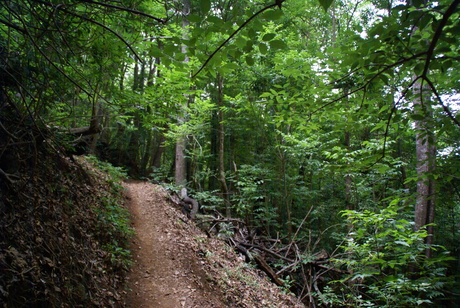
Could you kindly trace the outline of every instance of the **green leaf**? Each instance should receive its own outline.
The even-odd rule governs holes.
[[[389,83],[389,77],[385,74],[383,73],[379,75],[379,77],[384,83],[384,84],[388,85]]]
[[[185,60],[185,56],[187,56],[183,53],[177,53],[175,56],[175,58],[176,60],[181,62]]]
[[[327,11],[329,7],[330,7],[333,2],[333,0],[319,0],[320,5],[324,8],[325,11]]]
[[[252,39],[256,39],[257,33],[254,29],[250,28],[252,29],[249,29],[248,33],[248,37]]]
[[[391,170],[391,168],[386,165],[380,165],[379,167],[378,165],[377,172],[381,174],[385,174],[388,170]]]
[[[272,94],[268,92],[266,92],[262,93],[259,97],[261,98],[270,97],[272,96]]]
[[[262,43],[260,43],[258,47],[259,47],[259,49],[260,53],[264,55],[267,54],[268,50],[268,49],[267,45],[266,45]]]
[[[274,50],[285,49],[287,47],[286,43],[285,43],[281,40],[274,40],[269,42],[271,48],[276,49]]]
[[[187,20],[189,20],[191,22],[198,23],[202,21],[202,18],[199,16],[194,14],[190,14],[192,15],[187,16]]]
[[[229,69],[231,70],[235,70],[240,68],[241,67],[237,64],[233,62],[232,62],[225,64],[224,67]]]
[[[242,48],[246,45],[247,41],[243,38],[242,37],[238,37],[237,39],[236,37],[234,44],[239,47]]]
[[[200,0],[199,7],[200,5],[200,9],[203,14],[205,14],[210,10],[211,6],[211,1],[209,0]]]
[[[156,58],[158,57],[162,57],[163,55],[162,51],[159,48],[155,47],[151,47],[149,50],[149,56],[156,57]]]
[[[180,51],[180,50],[177,46],[171,45],[166,45],[164,48],[164,53],[171,56],[175,53]]]
[[[410,247],[410,246],[407,242],[400,240],[398,240],[393,243],[398,244],[405,246]]]
[[[215,16],[211,16],[213,15],[207,17],[207,21],[213,23],[217,25],[221,25],[224,24],[223,20]]]
[[[262,37],[262,38],[263,41],[267,42],[273,39],[276,35],[277,34],[272,33],[268,33],[266,34]]]
[[[255,62],[253,58],[250,56],[246,56],[245,60],[246,62],[249,66],[253,66]]]
[[[243,49],[246,53],[247,51],[247,53],[252,51],[253,46],[253,42],[250,40],[249,39],[246,43],[245,47]]]
[[[283,15],[283,11],[281,10],[275,9],[277,10],[268,10],[268,11],[264,13],[263,17],[266,19],[271,20],[275,20],[279,19]]]
[[[424,29],[426,26],[434,20],[434,17],[430,14],[425,14],[422,19],[419,21],[418,26],[420,30]]]
[[[410,116],[413,120],[418,121],[426,120],[426,117],[420,114],[411,114]]]

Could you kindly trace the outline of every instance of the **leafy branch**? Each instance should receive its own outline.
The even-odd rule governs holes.
[[[115,5],[103,2],[96,1],[90,0],[80,0],[81,2],[93,4],[109,8],[115,9],[119,11],[125,11],[129,13],[131,13],[135,15],[140,15],[146,17],[147,17],[156,21],[159,23],[164,24],[166,21],[164,19],[158,18],[146,13],[136,10],[125,7]]]
[[[392,64],[384,66],[384,68],[379,71],[362,85],[349,92],[348,92],[333,100],[324,104],[313,111],[309,113],[309,117],[327,107],[336,103],[349,96],[353,94],[364,90],[378,77],[390,69],[402,65],[402,64],[419,58],[426,54],[426,51],[411,56],[407,58],[403,58],[396,62]],[[353,72],[359,71],[361,69],[357,69]],[[352,73],[347,74],[351,75]]]
[[[424,69],[422,75],[422,76],[426,76],[428,72],[430,63],[431,62],[434,51],[434,50],[446,24],[450,17],[455,13],[457,8],[460,3],[460,0],[454,0],[444,14],[443,17],[439,23],[435,33],[433,37],[426,53],[427,57],[426,58]]]
[[[256,17],[267,10],[272,8],[277,7],[281,8],[282,3],[287,0],[276,0],[274,4],[269,5],[261,9],[251,16],[222,43],[217,47],[214,51],[206,60],[201,66],[198,70],[197,72],[192,75],[192,78],[195,78],[207,65],[216,54],[234,37],[245,27]]]

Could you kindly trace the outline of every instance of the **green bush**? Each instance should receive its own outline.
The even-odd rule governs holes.
[[[342,299],[341,306],[354,307],[412,307],[425,304],[430,305],[433,299],[443,296],[443,289],[447,283],[445,262],[452,259],[442,246],[432,244],[429,248],[434,251],[432,258],[425,258],[425,250],[428,248],[424,240],[428,235],[425,229],[413,231],[413,222],[401,218],[397,208],[389,207],[378,212],[365,211],[361,212],[348,210],[342,212],[349,222],[350,231],[342,247],[344,253],[334,259],[337,266],[349,273],[341,279],[329,282],[328,292],[322,294],[322,302],[337,303],[337,299]]]

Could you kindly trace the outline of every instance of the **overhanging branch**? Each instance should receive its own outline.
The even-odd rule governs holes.
[[[256,17],[265,11],[272,8],[277,7],[281,8],[281,4],[287,0],[276,0],[275,3],[265,7],[260,10],[254,14],[249,18],[236,30],[222,43],[221,43],[215,51],[209,56],[196,73],[192,75],[192,78],[195,78],[206,66],[215,55],[234,37]]]
[[[457,8],[460,2],[460,0],[454,0],[448,8],[444,14],[443,17],[439,23],[435,33],[428,48],[427,53],[424,69],[422,75],[426,77],[429,69],[429,66],[433,56],[434,50],[440,37],[441,37],[443,30],[449,19],[456,11]]]

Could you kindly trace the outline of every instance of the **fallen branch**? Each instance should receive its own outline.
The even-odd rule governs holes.
[[[278,258],[289,262],[292,263],[296,262],[297,261],[283,256],[269,249],[259,245],[246,243],[241,242],[237,244],[239,244],[249,247],[261,250],[270,254]]]
[[[3,171],[4,170],[0,168],[0,174],[3,175],[10,184],[13,184],[17,181],[12,179],[13,178],[15,178],[19,180],[20,178],[19,176],[12,174],[7,173]]]
[[[263,269],[273,281],[275,283],[279,286],[284,286],[284,283],[273,270],[261,256],[257,254],[254,254],[254,258],[258,265]]]
[[[101,132],[101,130],[100,126],[84,126],[86,127],[69,128],[65,130],[67,130],[69,134],[76,135],[84,136],[87,135],[91,135],[96,134]]]
[[[242,220],[234,218],[217,218],[215,219],[210,219],[204,220],[197,222],[197,226],[198,225],[206,223],[216,223],[235,222],[243,224],[246,224]]]

